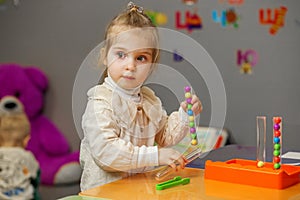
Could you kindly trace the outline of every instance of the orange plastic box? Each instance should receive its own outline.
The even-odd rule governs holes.
[[[205,179],[210,179],[234,183],[250,185],[261,187],[273,188],[278,189],[282,189],[290,186],[300,182],[300,167],[282,164],[280,169],[275,170],[273,167],[273,163],[265,163],[263,167],[257,167],[257,162],[252,160],[234,159],[223,162],[207,160],[205,164]]]

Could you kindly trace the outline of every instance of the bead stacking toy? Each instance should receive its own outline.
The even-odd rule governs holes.
[[[198,143],[197,138],[196,127],[195,118],[194,114],[192,110],[192,102],[191,104],[192,98],[191,87],[187,86],[185,88],[185,96],[187,104],[187,112],[189,120],[189,124],[191,137],[192,139],[191,144],[193,145],[197,145]]]
[[[282,118],[280,117],[273,117],[273,149],[274,147],[273,156],[273,165],[274,169],[280,169],[281,165],[281,156],[282,148],[281,146],[282,142],[281,138],[282,132]]]
[[[277,116],[273,117],[273,162],[263,162],[265,153],[265,128],[266,116],[257,116],[257,124],[258,140],[259,140],[257,148],[258,156],[256,161],[254,160],[241,159],[237,158],[228,160],[224,162],[207,160],[205,164],[205,171],[204,178],[220,181],[231,182],[237,184],[244,184],[259,187],[263,187],[277,189],[283,189],[300,183],[300,167],[282,163],[281,159],[282,147],[282,118]],[[274,197],[279,197],[277,193],[274,196],[267,199],[274,199]],[[286,193],[282,193],[282,197],[287,197]]]

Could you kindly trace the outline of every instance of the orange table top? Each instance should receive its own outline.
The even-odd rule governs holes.
[[[186,177],[190,178],[190,183],[186,185],[181,185],[163,190],[156,190],[155,186],[159,183],[154,177],[156,172],[150,172],[136,175],[120,180],[101,186],[84,191],[79,194],[81,196],[95,197],[111,199],[141,199],[145,200],[147,199],[156,200],[154,199],[165,200],[184,199],[197,200],[201,199],[208,200],[222,200],[226,199],[245,200],[249,199],[280,200],[300,200],[300,183],[281,190],[231,183],[212,180],[204,179],[204,175],[205,171],[202,169],[186,168],[173,173],[166,179],[172,179],[176,176]]]

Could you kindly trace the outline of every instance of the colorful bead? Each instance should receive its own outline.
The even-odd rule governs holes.
[[[274,130],[279,130],[280,129],[280,125],[279,124],[275,124],[274,126]]]
[[[257,166],[258,167],[260,168],[264,166],[264,162],[262,161],[258,161]]]
[[[281,145],[279,144],[274,144],[274,149],[276,150],[280,150]]]
[[[278,163],[281,161],[280,157],[276,156],[273,157],[273,162]]]
[[[278,137],[274,137],[273,141],[275,142],[273,143],[279,143],[280,142],[280,138]]]
[[[191,122],[189,122],[189,126],[192,127],[196,126],[195,125],[193,121]]]
[[[187,98],[186,101],[188,104],[191,104],[192,98]]]
[[[195,127],[191,127],[190,129],[190,133],[195,133],[196,131]]]
[[[196,139],[192,139],[191,144],[193,145],[197,145],[197,140]]]
[[[189,92],[188,91],[185,95],[186,98],[191,98],[191,93]]]
[[[185,92],[190,92],[191,91],[191,87],[187,86],[185,88]]]
[[[276,130],[274,133],[275,138],[276,137],[280,137],[281,135],[281,134],[280,130]]]
[[[189,121],[194,121],[194,116],[189,116]]]
[[[274,120],[275,125],[276,124],[280,124],[281,122],[281,118],[279,117],[275,117]]]
[[[281,167],[280,163],[274,163],[274,167],[275,169],[279,169]]]
[[[280,155],[280,151],[278,150],[274,150],[273,153],[274,156],[279,156]]]

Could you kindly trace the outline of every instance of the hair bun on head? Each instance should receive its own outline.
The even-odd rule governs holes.
[[[134,2],[129,2],[127,6],[127,10],[129,10],[129,12],[133,11],[137,11],[139,13],[143,13],[143,7],[138,6],[133,3]]]

